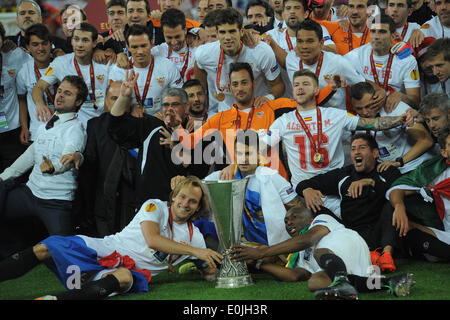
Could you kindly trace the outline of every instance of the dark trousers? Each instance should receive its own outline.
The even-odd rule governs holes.
[[[397,233],[394,227],[392,226],[393,208],[389,202],[386,202],[380,214],[379,219],[375,223],[371,224],[354,227],[350,228],[358,232],[361,237],[365,240],[370,250],[372,251],[380,247],[383,249],[385,246],[389,245],[393,247],[398,247],[398,238]]]
[[[52,200],[41,199],[34,196],[29,188],[25,184],[21,184],[9,191],[4,199],[3,211],[1,215],[3,221],[18,219],[26,217],[37,217],[44,225],[50,235],[58,235],[65,236],[73,234],[72,215],[72,201],[50,199]]]
[[[8,167],[26,150],[27,146],[22,145],[20,141],[20,136],[21,128],[19,128],[9,131],[0,134],[0,174]]]

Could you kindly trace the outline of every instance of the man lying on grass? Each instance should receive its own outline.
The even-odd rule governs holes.
[[[292,207],[285,215],[285,228],[292,238],[273,246],[254,248],[238,245],[233,248],[231,254],[234,260],[241,261],[256,261],[255,267],[271,274],[283,281],[308,281],[308,289],[314,292],[316,299],[358,299],[358,292],[373,292],[377,290],[391,290],[395,296],[405,296],[409,293],[411,286],[415,283],[412,279],[412,274],[403,274],[387,278],[381,277],[375,274],[370,277],[372,268],[369,250],[365,240],[356,232],[346,228],[330,215],[320,214],[314,218],[312,213],[307,207]],[[285,267],[270,262],[270,257],[291,252],[288,263]]]
[[[60,236],[52,236],[35,245],[0,262],[0,282],[20,277],[43,261],[55,274],[68,291],[55,295],[38,298],[45,300],[82,299],[101,299],[113,295],[124,293],[141,293],[148,292],[148,284],[151,278],[166,269],[172,270],[173,266],[192,256],[196,258],[196,266],[207,280],[214,280],[218,272],[215,263],[221,263],[222,255],[206,247],[202,234],[192,223],[193,217],[208,207],[206,197],[199,179],[191,175],[179,182],[171,194],[168,204],[156,199],[146,201],[131,222],[119,233],[101,238],[93,238],[81,235],[64,237]],[[80,281],[73,281],[74,267],[80,270]]]

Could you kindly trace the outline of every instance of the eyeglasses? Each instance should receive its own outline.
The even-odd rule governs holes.
[[[168,108],[169,107],[178,107],[182,105],[180,102],[174,102],[170,103],[162,103],[162,107]]]

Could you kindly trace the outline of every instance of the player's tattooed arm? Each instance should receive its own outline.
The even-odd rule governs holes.
[[[357,130],[385,130],[401,126],[404,122],[405,117],[403,116],[389,116],[373,118],[360,118],[357,125]]]

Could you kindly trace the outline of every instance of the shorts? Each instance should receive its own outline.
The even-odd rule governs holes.
[[[320,240],[315,249],[324,248],[329,249],[343,260],[346,266],[347,273],[363,277],[369,276],[372,272],[372,266],[369,249],[364,239],[355,231],[347,229],[339,229],[329,233]]]
[[[57,277],[60,282],[66,289],[70,290],[74,279],[73,278],[77,271],[80,275],[97,273],[92,280],[98,280],[105,273],[114,271],[116,268],[107,268],[99,264],[97,260],[98,259],[97,252],[93,249],[88,247],[83,239],[78,236],[51,236],[40,242],[45,244],[52,257],[52,261],[45,264]],[[129,270],[132,274],[133,280],[132,287],[125,293],[144,293],[148,292],[148,284],[143,274],[133,270]]]

